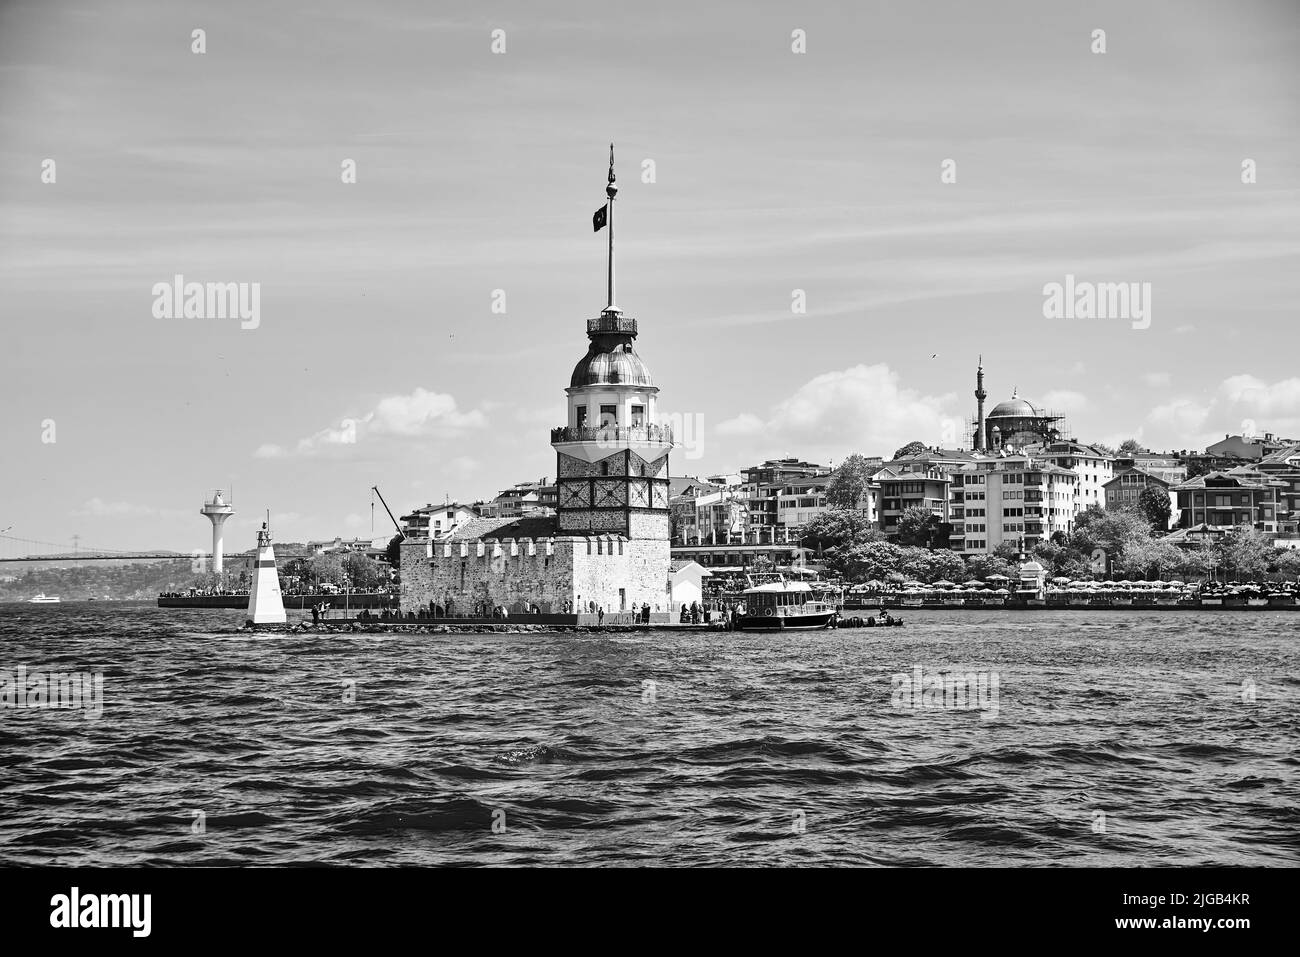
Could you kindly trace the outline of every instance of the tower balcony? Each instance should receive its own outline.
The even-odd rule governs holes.
[[[587,320],[587,332],[588,336],[600,334],[627,334],[637,336],[637,322],[634,318],[604,313],[597,317]]]
[[[551,429],[551,443],[587,442],[608,443],[613,447],[630,444],[674,444],[672,427],[665,425],[643,425],[628,427],[560,427]]]
[[[559,427],[551,430],[551,445],[559,451],[593,462],[621,449],[633,449],[647,459],[657,457],[671,450],[674,446],[673,431],[669,425],[643,425],[628,427]]]

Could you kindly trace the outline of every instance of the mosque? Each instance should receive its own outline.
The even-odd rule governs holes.
[[[987,394],[984,388],[984,374],[981,355],[977,371],[977,383],[974,395],[977,401],[977,415],[971,423],[973,450],[994,453],[1006,448],[1023,448],[1028,446],[1049,445],[1063,439],[1061,424],[1064,416],[1046,410],[1019,396],[1018,390],[1014,388],[1010,399],[1000,402],[985,416],[984,405]]]
[[[607,303],[599,315],[586,321],[587,351],[574,368],[567,389],[567,422],[551,430],[550,442],[557,456],[557,506],[555,516],[470,520],[444,539],[407,539],[401,546],[401,612],[488,616],[502,607],[510,614],[582,615],[627,612],[650,606],[652,622],[667,622],[670,599],[669,454],[674,445],[671,428],[656,423],[657,394],[649,369],[636,352],[637,321],[617,307],[615,296],[614,209],[617,190],[612,145],[604,205],[593,217],[593,228],[608,230]]]

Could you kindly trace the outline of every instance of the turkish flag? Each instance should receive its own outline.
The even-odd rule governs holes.
[[[604,205],[593,214],[593,231],[597,232],[607,224],[608,205]]]

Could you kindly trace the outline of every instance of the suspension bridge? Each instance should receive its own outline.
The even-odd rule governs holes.
[[[102,548],[81,544],[79,536],[73,536],[70,551],[67,544],[31,539],[0,533],[0,562],[66,561],[155,560],[203,558],[211,558],[209,551],[199,550],[184,552],[157,550],[130,551]]]

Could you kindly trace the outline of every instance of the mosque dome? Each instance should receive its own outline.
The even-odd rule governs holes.
[[[1037,417],[1042,414],[1030,402],[1014,395],[1011,399],[1002,402],[995,406],[989,415],[989,418]]]
[[[606,384],[652,386],[652,378],[648,369],[640,357],[636,355],[630,342],[610,344],[593,341],[588,352],[575,367],[571,379],[571,387]]]

